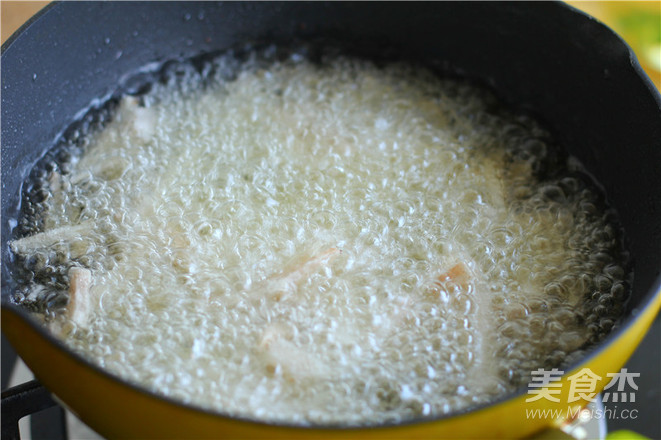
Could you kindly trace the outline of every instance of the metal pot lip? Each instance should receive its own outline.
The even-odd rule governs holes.
[[[110,381],[152,398],[180,408],[184,410],[263,426],[307,430],[335,430],[339,431],[379,429],[440,422],[444,420],[457,418],[488,409],[523,396],[527,394],[527,388],[523,387],[511,393],[502,396],[492,401],[440,416],[410,419],[400,422],[392,422],[377,424],[353,425],[330,424],[304,425],[274,421],[268,421],[241,415],[234,415],[221,411],[185,403],[171,397],[162,395],[122,378],[107,371],[71,349],[62,341],[41,325],[24,310],[10,301],[8,293],[2,295],[1,308],[9,310],[25,321],[33,330],[68,356]],[[597,357],[609,349],[613,342],[629,331],[638,320],[643,311],[649,310],[661,295],[661,276],[660,274],[640,302],[624,319],[621,325],[588,352],[583,358],[566,367],[566,371],[572,371],[583,365],[589,364]],[[645,85],[661,112],[661,95],[643,69],[630,46],[616,33],[604,23],[568,4],[559,1],[554,2],[558,7],[582,16],[587,20],[608,30],[609,37],[625,48],[629,56],[629,63],[635,74]],[[2,57],[17,38],[46,14],[56,9],[63,2],[55,1],[44,7],[15,32],[1,47]],[[2,237],[3,246],[7,245],[7,237]],[[3,283],[3,291],[10,287]]]

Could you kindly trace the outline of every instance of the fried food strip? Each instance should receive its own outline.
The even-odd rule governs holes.
[[[265,358],[268,370],[272,373],[276,372],[280,368],[281,373],[286,380],[292,382],[309,379],[317,379],[328,377],[330,371],[329,367],[320,360],[308,352],[298,347],[286,337],[284,329],[276,323],[266,328],[258,345],[258,349]]]
[[[120,104],[120,114],[130,122],[132,130],[139,140],[143,142],[148,142],[154,135],[156,131],[157,116],[154,109],[140,106],[138,98],[132,97],[125,97]]]
[[[479,279],[480,273],[474,273],[465,263],[460,261],[452,266],[437,277],[435,283],[427,292],[438,295],[445,291],[456,297],[464,298],[472,303],[472,307],[467,308],[465,318],[468,318],[472,326],[477,329],[477,333],[483,335],[480,342],[475,351],[475,360],[472,368],[479,370],[479,374],[472,375],[473,378],[479,378],[475,385],[476,389],[490,389],[497,385],[497,378],[490,367],[493,363],[495,358],[495,344],[490,339],[495,331],[492,317],[489,297],[485,294],[486,290],[477,287],[485,283]]]
[[[39,250],[47,248],[61,242],[69,242],[91,233],[94,227],[92,221],[87,221],[77,225],[69,226],[65,226],[48,230],[34,235],[15,240],[9,243],[10,248],[14,253],[25,256],[29,256]]]
[[[330,261],[342,253],[338,248],[332,247],[319,254],[312,257],[306,260],[300,264],[275,276],[269,277],[266,282],[267,295],[272,299],[276,301],[280,301],[291,294],[294,293],[299,285],[321,267],[329,264]]]
[[[62,176],[59,172],[54,171],[49,174],[48,179],[50,189],[53,194],[57,193],[61,190],[63,185],[62,180]]]
[[[79,267],[71,267],[68,273],[70,282],[69,287],[69,302],[66,311],[68,318],[80,325],[84,325],[88,321],[90,309],[90,297],[89,292],[91,284],[91,271],[87,269]]]
[[[463,262],[460,262],[455,264],[449,269],[437,277],[437,281],[430,289],[432,293],[439,293],[442,285],[449,282],[464,291],[468,289],[471,281],[471,275],[469,270]]]

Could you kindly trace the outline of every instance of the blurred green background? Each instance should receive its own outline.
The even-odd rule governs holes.
[[[643,68],[659,90],[661,90],[661,1],[657,0],[650,1],[566,1],[571,5],[593,16],[610,27],[622,37],[632,48],[636,54]]]

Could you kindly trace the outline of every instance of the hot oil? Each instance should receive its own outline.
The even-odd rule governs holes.
[[[207,408],[266,420],[300,423],[369,424],[445,414],[495,399],[526,383],[532,370],[566,364],[609,331],[622,311],[627,273],[615,219],[578,165],[558,152],[547,133],[532,120],[505,112],[489,93],[462,82],[440,79],[426,71],[398,64],[379,69],[369,62],[338,58],[316,66],[299,55],[265,66],[257,57],[241,63],[229,55],[215,59],[204,74],[184,66],[172,80],[157,85],[142,98],[123,98],[105,129],[90,136],[84,154],[69,161],[70,170],[53,170],[45,177],[49,195],[40,204],[42,231],[84,224],[81,236],[35,251],[26,261],[45,261],[24,280],[28,292],[42,282],[53,291],[65,289],[67,267],[78,264],[92,270],[91,313],[82,323],[55,312],[50,324],[70,346],[109,371],[162,394]],[[44,267],[60,276],[44,276]],[[460,267],[460,277],[447,275]]]

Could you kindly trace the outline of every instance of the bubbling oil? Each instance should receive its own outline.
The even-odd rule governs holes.
[[[362,425],[438,416],[488,402],[526,383],[532,370],[562,365],[577,357],[615,325],[627,291],[626,261],[615,218],[576,161],[559,153],[547,132],[531,119],[506,112],[489,93],[465,82],[439,78],[424,69],[398,64],[380,67],[366,61],[337,57],[316,65],[299,54],[265,65],[254,57],[242,62],[229,55],[216,58],[203,73],[186,66],[139,98],[125,97],[108,117],[104,129],[85,137],[81,155],[74,151],[43,173],[39,199],[28,206],[41,232],[77,227],[75,236],[42,246],[21,260],[25,264],[24,293],[17,301],[27,304],[40,292],[66,291],[68,268],[77,265],[91,269],[90,312],[83,322],[59,312],[66,298],[45,309],[48,323],[72,348],[110,372],[162,395],[225,413],[288,423]],[[464,282],[447,275],[452,267],[462,267]]]

